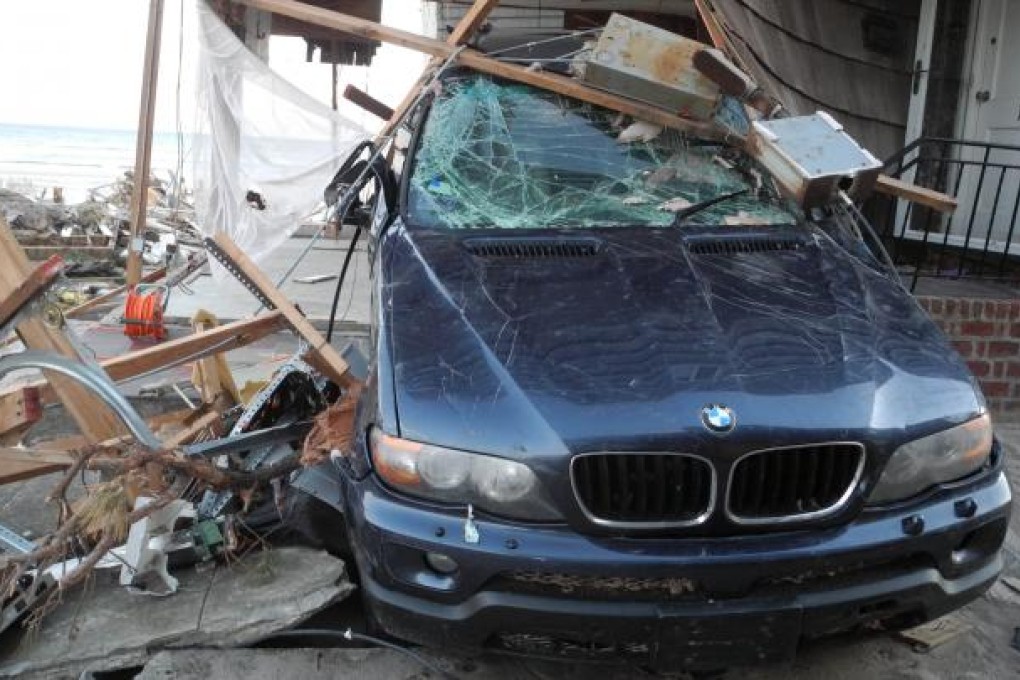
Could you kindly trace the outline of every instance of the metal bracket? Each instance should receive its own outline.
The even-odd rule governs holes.
[[[229,273],[235,278],[250,292],[255,296],[266,309],[273,310],[276,308],[272,301],[264,295],[257,285],[252,281],[229,255],[216,242],[213,238],[207,237],[204,241],[207,251],[210,254],[226,268]]]

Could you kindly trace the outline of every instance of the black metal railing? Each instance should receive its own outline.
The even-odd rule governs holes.
[[[888,175],[948,194],[959,201],[955,212],[947,214],[920,204],[877,193],[867,200],[863,208],[899,269],[914,291],[921,277],[992,279],[1013,286],[1020,286],[1020,230],[1017,223],[1020,210],[1020,146],[928,137],[916,140],[886,161],[884,172]]]

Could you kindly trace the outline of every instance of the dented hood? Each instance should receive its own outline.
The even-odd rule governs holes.
[[[381,242],[381,307],[392,374],[392,389],[401,437],[462,449],[511,457],[555,457],[591,450],[679,450],[701,452],[839,439],[899,441],[970,417],[985,407],[975,382],[948,343],[907,292],[877,266],[871,265],[811,226],[696,230],[629,228],[532,233],[412,232],[397,224]],[[722,402],[736,412],[737,428],[724,439],[708,433],[699,420],[702,406]]]

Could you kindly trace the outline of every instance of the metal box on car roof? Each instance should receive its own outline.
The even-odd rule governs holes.
[[[823,111],[812,115],[774,119],[754,122],[754,134],[750,144],[751,152],[773,175],[785,193],[805,207],[813,207],[826,203],[840,189],[856,194],[871,189],[883,164],[845,132],[840,124]]]
[[[581,79],[588,84],[628,97],[646,102],[687,117],[704,120],[712,117],[720,95],[718,87],[692,66],[693,54],[709,46],[618,14],[613,14],[591,54],[582,60],[584,65]]]

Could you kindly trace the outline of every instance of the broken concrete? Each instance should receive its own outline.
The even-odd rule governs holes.
[[[279,678],[301,678],[305,680],[384,679],[388,680],[419,679],[426,676],[423,667],[411,658],[393,651],[369,649],[262,649],[258,650],[186,650],[161,652],[147,664],[135,680],[175,680],[215,678],[219,680],[275,680]],[[454,664],[440,662],[440,667],[450,671],[454,671]]]
[[[253,553],[231,565],[211,564],[174,573],[180,580],[180,589],[174,596],[158,600],[126,591],[107,573],[98,574],[95,586],[68,595],[68,601],[48,615],[37,632],[4,640],[0,650],[0,677],[77,678],[84,670],[99,671],[143,665],[155,652],[172,647],[230,647],[248,645],[269,633],[294,626],[325,607],[344,599],[355,587],[348,581],[344,562],[323,552],[304,548],[281,548]]]

